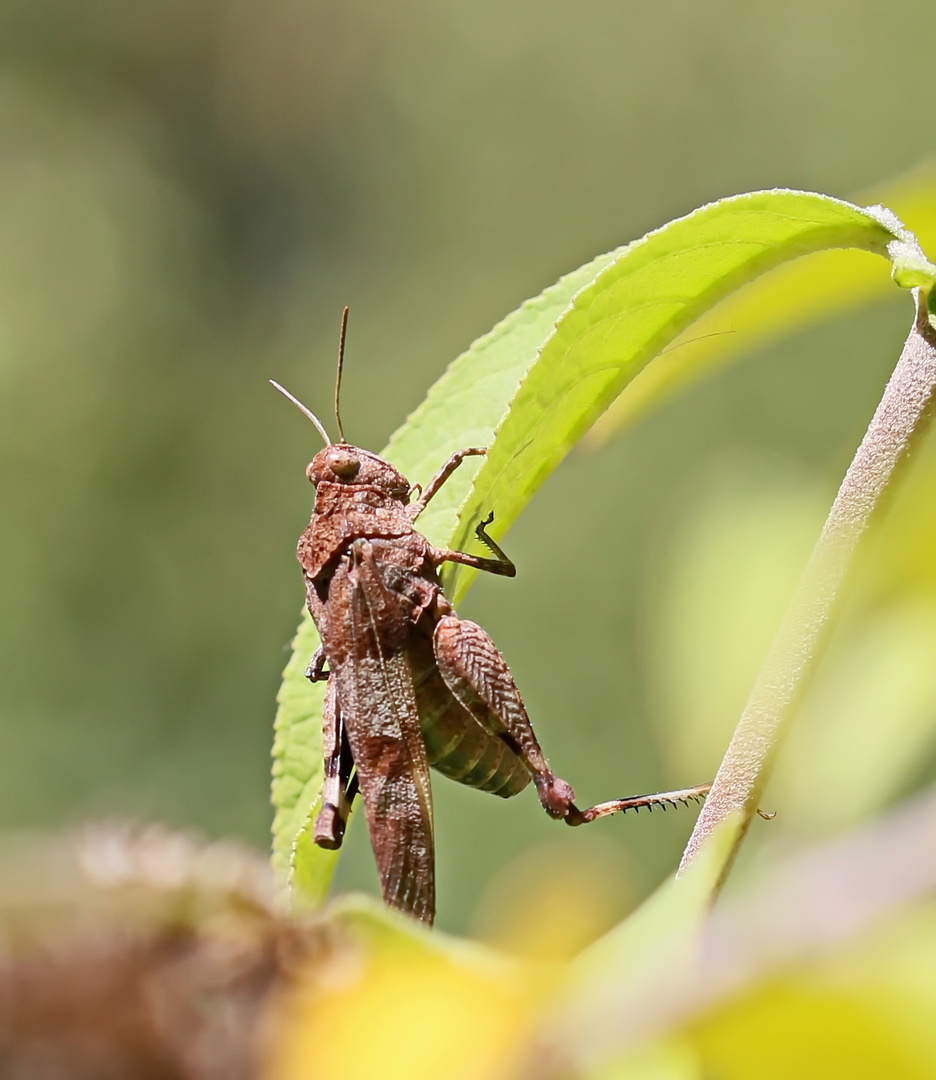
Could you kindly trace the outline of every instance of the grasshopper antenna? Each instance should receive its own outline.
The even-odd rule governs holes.
[[[339,409],[339,401],[343,367],[346,334],[349,311],[349,307],[345,306],[342,316],[340,333],[338,361],[335,392],[335,416],[341,444],[347,442],[343,430]]]
[[[333,445],[326,430],[321,422],[314,413],[276,381],[269,379],[270,384],[296,406],[306,417],[312,421],[327,446]]]

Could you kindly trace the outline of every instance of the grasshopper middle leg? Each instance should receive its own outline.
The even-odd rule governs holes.
[[[495,554],[495,558],[478,557],[467,553],[441,549],[433,549],[433,557],[437,566],[446,561],[456,562],[477,569],[503,576],[516,577],[516,566],[488,534],[485,528],[495,519],[492,511],[486,519],[478,524],[475,531],[479,540]]]
[[[305,677],[314,683],[319,681],[328,680],[330,672],[325,669],[326,659],[323,645],[319,644],[308,665],[305,672]]]
[[[323,711],[323,729],[325,753],[325,775],[322,791],[322,806],[313,826],[313,841],[319,846],[330,849],[338,849],[342,843],[352,803],[357,791],[358,783],[348,739],[340,716],[335,683],[330,680],[326,693]]]

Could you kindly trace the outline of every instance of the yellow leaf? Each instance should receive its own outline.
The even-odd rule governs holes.
[[[278,1004],[265,1080],[499,1080],[514,1077],[525,1054],[545,982],[528,966],[512,963],[500,954],[407,926],[403,918],[364,908],[336,920],[339,943],[324,962],[315,956],[300,972],[294,988]]]

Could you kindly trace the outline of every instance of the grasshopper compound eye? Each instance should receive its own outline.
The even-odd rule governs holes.
[[[327,465],[338,478],[345,481],[353,480],[359,471],[361,466],[360,460],[354,452],[347,447],[339,444],[328,451],[325,458]]]

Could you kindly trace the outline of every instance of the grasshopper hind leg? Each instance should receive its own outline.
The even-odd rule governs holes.
[[[478,624],[447,614],[439,620],[434,631],[433,646],[439,672],[454,697],[489,731],[503,740],[522,762],[532,777],[543,807],[552,816],[563,820],[574,807],[574,793],[569,785],[552,772],[542,752],[510,670],[490,636]]]
[[[438,621],[434,634],[434,649],[439,670],[450,691],[463,706],[493,733],[498,735],[512,748],[531,774],[541,802],[547,813],[573,826],[589,823],[599,818],[628,811],[700,801],[712,785],[707,785],[610,801],[582,810],[575,806],[573,789],[552,772],[542,752],[510,670],[489,635],[475,623],[448,614]]]

